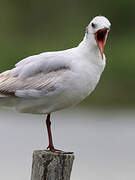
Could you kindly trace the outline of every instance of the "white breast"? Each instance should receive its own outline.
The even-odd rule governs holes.
[[[104,60],[99,59],[97,60],[102,62],[97,63],[92,63],[97,61],[96,60],[92,61],[87,58],[83,57],[82,56],[83,60],[78,60],[78,65],[77,62],[75,67],[74,65],[74,70],[76,73],[76,78],[73,80],[75,81],[74,83],[78,90],[78,92],[80,100],[84,99],[87,96],[94,90],[96,86],[99,81],[101,75],[104,69],[105,65],[105,57]],[[93,58],[95,58],[94,56]]]

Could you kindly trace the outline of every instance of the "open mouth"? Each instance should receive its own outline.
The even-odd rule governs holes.
[[[107,30],[109,29],[105,28],[100,30],[99,30],[95,33],[95,37],[96,41],[101,53],[102,58],[103,60],[103,54],[106,37],[107,33]]]

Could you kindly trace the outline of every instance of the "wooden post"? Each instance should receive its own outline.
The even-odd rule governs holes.
[[[74,159],[74,154],[63,154],[53,153],[49,151],[45,150],[37,150],[33,152],[33,160],[32,167],[31,180],[70,180],[70,176]]]

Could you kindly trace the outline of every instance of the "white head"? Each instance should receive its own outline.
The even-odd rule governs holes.
[[[86,30],[86,39],[88,39],[92,37],[93,42],[92,42],[95,47],[96,45],[99,49],[102,57],[103,59],[103,53],[104,47],[108,33],[110,29],[111,24],[110,23],[108,19],[106,17],[102,16],[98,16],[94,18],[87,27]]]

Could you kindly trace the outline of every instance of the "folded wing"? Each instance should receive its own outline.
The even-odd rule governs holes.
[[[1,97],[8,96],[28,97],[36,97],[38,98],[49,94],[50,93],[54,93],[54,91],[58,91],[60,88],[60,84],[64,81],[65,75],[69,69],[63,69],[56,71],[52,71],[46,74],[45,74],[42,72],[37,74],[33,76],[28,77],[24,79],[19,78],[19,76],[12,76],[10,73],[10,71],[0,74],[0,95]]]
[[[65,74],[67,74],[67,71],[71,71],[70,64],[68,63],[73,61],[69,60],[71,52],[68,55],[64,53],[55,52],[53,53],[44,53],[37,55],[29,57],[23,60],[16,64],[15,68],[12,69],[4,72],[0,74],[0,95],[1,97],[8,96],[31,97],[37,97],[42,96],[47,93],[52,93],[61,84],[61,82],[65,80]]]

